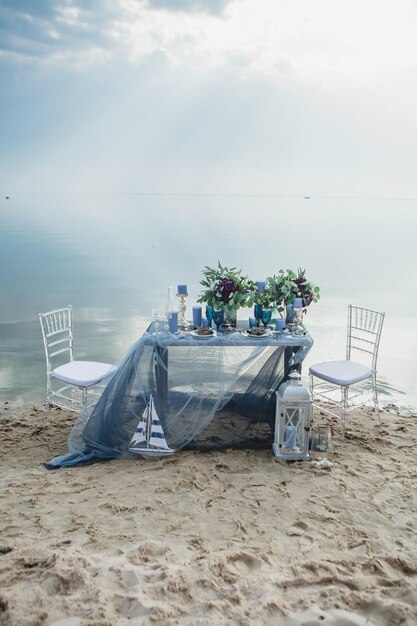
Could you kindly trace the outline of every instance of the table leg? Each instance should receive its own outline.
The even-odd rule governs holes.
[[[168,413],[168,348],[157,345],[155,347],[155,370],[156,392],[156,403],[157,411],[160,411],[164,413]]]

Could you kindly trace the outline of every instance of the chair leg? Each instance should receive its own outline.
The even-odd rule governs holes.
[[[348,387],[346,386],[342,386],[341,389],[341,416],[342,434],[343,438],[345,435],[346,417],[348,405]]]
[[[83,387],[82,389],[81,387],[82,393],[82,406],[81,413],[85,416],[86,416],[87,410],[87,388]]]
[[[47,383],[45,403],[44,416],[45,419],[48,419],[50,406],[51,406],[49,400],[51,396],[51,388],[52,390],[51,384],[51,380],[48,374],[47,376]]]
[[[380,423],[380,414],[379,403],[377,387],[376,382],[376,376],[375,372],[372,376],[372,387],[373,391],[374,411],[375,409],[377,415],[378,423]]]

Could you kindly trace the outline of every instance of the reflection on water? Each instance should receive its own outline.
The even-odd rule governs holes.
[[[0,390],[2,398],[6,400],[17,400],[22,398],[27,403],[36,404],[44,400],[46,385],[46,367],[45,356],[39,320],[10,324],[0,324],[0,340],[2,348],[0,355]],[[92,321],[78,320],[74,311],[74,357],[79,360],[85,359],[116,363],[120,361],[128,349],[142,334],[147,326],[147,321],[139,318],[130,318]]]
[[[44,352],[39,321],[37,320],[12,324],[0,324],[0,340],[2,348],[0,355],[0,392],[3,400],[22,400],[28,404],[36,404],[43,401],[46,385]],[[149,319],[136,316],[115,319],[93,318],[94,321],[82,319],[74,311],[75,358],[86,359],[117,363],[146,329]],[[382,404],[392,402],[400,405],[417,406],[417,395],[415,383],[417,376],[417,367],[412,355],[417,348],[415,336],[414,347],[409,345],[406,330],[403,334],[403,342],[390,332],[389,323],[387,333],[383,334],[380,351],[378,384]],[[340,324],[334,324],[334,319],[330,316],[328,328],[323,319],[315,323],[312,308],[306,321],[315,343],[304,364],[304,372],[308,372],[308,364],[324,360],[344,358],[345,342],[345,334],[344,319],[340,318]]]
[[[118,361],[147,325],[152,307],[163,306],[168,284],[187,283],[189,287],[188,310],[196,303],[202,269],[221,260],[225,265],[241,267],[255,280],[260,280],[282,268],[306,267],[309,279],[321,286],[323,299],[309,310],[306,321],[316,342],[306,363],[345,356],[346,307],[350,303],[385,311],[387,315],[381,343],[379,369],[383,392],[396,387],[393,397],[401,403],[417,405],[416,367],[417,334],[412,318],[417,302],[417,291],[410,288],[410,279],[416,275],[417,265],[414,239],[417,217],[415,202],[403,200],[315,199],[256,196],[47,194],[29,195],[23,194],[0,200],[0,331],[0,387],[4,400],[24,396],[32,402],[42,399],[45,382],[45,365],[38,313],[73,304],[76,329],[77,357]]]

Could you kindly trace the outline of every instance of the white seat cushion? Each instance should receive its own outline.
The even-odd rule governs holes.
[[[89,387],[100,382],[114,373],[117,369],[114,365],[100,362],[81,361],[77,361],[73,361],[58,367],[52,371],[51,375],[55,378],[64,382],[81,387]]]
[[[347,386],[365,380],[371,376],[374,371],[370,368],[350,360],[344,360],[342,361],[332,361],[315,364],[310,366],[309,370],[311,374],[321,379],[334,384],[342,386]]]

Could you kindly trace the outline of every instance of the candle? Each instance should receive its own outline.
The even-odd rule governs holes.
[[[170,318],[169,316],[168,323],[169,331],[172,333],[176,333],[178,330],[178,311],[174,311],[170,313]]]
[[[188,295],[187,289],[187,285],[185,284],[178,284],[177,287],[177,294],[180,295]]]
[[[287,426],[285,430],[285,447],[288,449],[294,449],[296,446],[296,430],[295,428],[291,426]]]
[[[294,309],[298,309],[302,308],[303,304],[302,299],[301,297],[298,297],[294,299],[294,301],[293,305]]]
[[[201,326],[202,324],[202,307],[200,306],[193,306],[192,310],[193,316],[193,324],[197,326]]]
[[[275,322],[275,326],[277,331],[283,331],[285,328],[285,320],[282,318],[277,318]]]
[[[256,281],[257,288],[258,294],[264,294],[265,292],[265,281]]]

